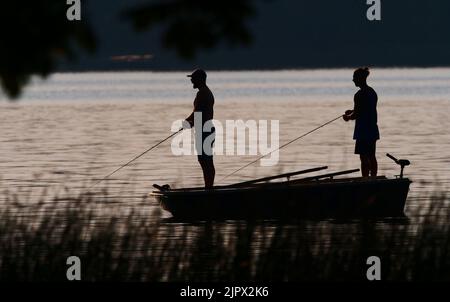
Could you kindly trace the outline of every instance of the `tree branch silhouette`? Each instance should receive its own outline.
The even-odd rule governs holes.
[[[174,49],[181,58],[188,59],[193,58],[199,49],[209,49],[214,47],[223,40],[231,46],[251,44],[252,36],[248,28],[245,23],[246,20],[255,15],[255,10],[253,0],[230,1],[228,0],[198,0],[194,1],[190,0],[176,0],[172,1],[151,1],[147,4],[142,5],[138,8],[126,11],[122,16],[129,21],[130,19],[136,31],[142,31],[151,29],[157,25],[165,25],[162,37],[163,48]]]
[[[66,1],[56,0],[35,0],[26,2],[16,1],[1,1],[0,6],[0,80],[2,88],[11,99],[19,97],[23,87],[28,83],[32,75],[47,76],[53,71],[59,59],[74,60],[77,47],[89,52],[94,52],[96,44],[93,33],[86,22],[69,22],[66,17],[67,6]]]
[[[68,6],[64,0],[35,0],[24,3],[17,1],[2,1],[0,5],[0,83],[7,96],[13,99],[18,98],[32,76],[37,75],[45,78],[54,71],[59,62],[65,60],[73,61],[80,50],[91,53],[95,51],[97,42],[92,30],[84,16],[81,21],[68,21],[66,17]],[[161,44],[168,49],[174,49],[181,58],[190,59],[201,49],[213,48],[223,41],[231,46],[242,45],[248,45],[251,41],[252,36],[244,21],[255,14],[254,4],[252,0],[231,1],[221,0],[210,1],[206,0],[176,0],[168,1],[162,0],[154,1],[150,0],[138,7],[121,13],[122,19],[132,24],[137,32],[153,29],[157,25],[165,26],[161,38]]]

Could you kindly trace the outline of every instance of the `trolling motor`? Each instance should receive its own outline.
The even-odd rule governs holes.
[[[400,178],[403,178],[403,173],[404,167],[410,165],[410,161],[405,159],[397,159],[393,156],[388,153],[387,152],[386,156],[393,160],[396,164],[400,165],[401,169],[400,176]]]
[[[166,184],[162,186],[161,186],[157,184],[153,184],[153,187],[161,191],[166,191],[170,190],[170,185]]]

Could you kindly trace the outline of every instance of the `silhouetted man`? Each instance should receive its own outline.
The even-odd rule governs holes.
[[[214,98],[213,94],[206,84],[206,80],[207,76],[205,71],[201,69],[197,69],[187,77],[191,77],[191,81],[194,89],[198,89],[198,91],[194,101],[194,109],[191,115],[186,120],[189,124],[195,128],[195,144],[198,156],[198,160],[203,171],[205,186],[207,188],[213,187],[215,175],[215,170],[213,161],[212,146],[214,142],[215,129],[212,126]]]
[[[375,91],[367,85],[366,80],[370,72],[368,68],[359,68],[354,71],[353,81],[360,90],[354,95],[354,109],[346,111],[343,117],[344,121],[355,120],[355,126],[353,138],[356,140],[355,149],[355,153],[360,155],[362,177],[369,177],[369,171],[371,176],[376,176],[378,167],[375,152],[376,154],[376,142],[380,137],[377,122],[377,95]]]

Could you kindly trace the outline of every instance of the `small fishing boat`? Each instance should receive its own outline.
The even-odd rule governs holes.
[[[186,219],[273,219],[296,218],[342,218],[365,217],[403,217],[405,204],[411,181],[403,176],[403,168],[410,163],[406,160],[398,160],[388,154],[395,162],[401,166],[401,173],[397,178],[389,179],[383,176],[365,178],[361,177],[341,177],[348,174],[358,172],[359,169],[348,170],[300,178],[296,178],[300,175],[327,169],[326,166],[272,176],[234,184],[206,189],[202,187],[190,188],[172,189],[168,186],[153,185],[157,189],[149,194],[155,197],[163,209],[169,211],[175,218]]]

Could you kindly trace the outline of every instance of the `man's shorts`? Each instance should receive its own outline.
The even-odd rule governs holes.
[[[355,147],[355,154],[366,155],[375,155],[376,149],[376,140],[356,140]]]
[[[215,129],[214,126],[211,130],[211,132],[203,131],[201,135],[201,146],[202,147],[198,146],[197,141],[196,141],[196,149],[198,155],[198,161],[203,161],[212,160],[213,158],[213,147],[215,140]],[[211,141],[210,135],[212,134],[212,139]],[[196,139],[197,140],[197,136],[196,134]]]

